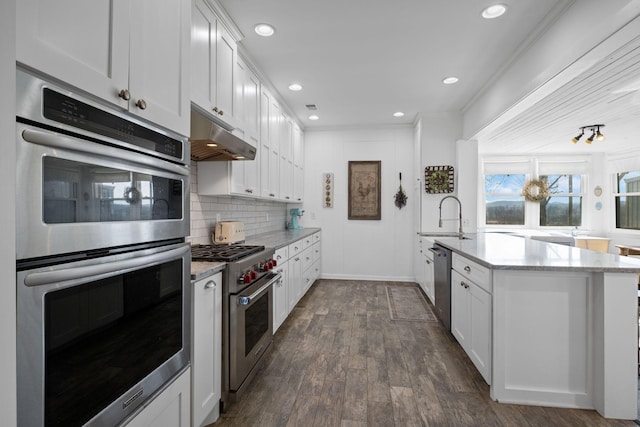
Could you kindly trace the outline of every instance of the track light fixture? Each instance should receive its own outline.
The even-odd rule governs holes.
[[[575,144],[580,140],[585,133],[585,131],[591,131],[592,133],[585,141],[587,144],[591,144],[594,139],[600,142],[605,140],[605,136],[600,132],[600,128],[606,126],[603,124],[594,124],[596,125],[591,125],[579,127],[580,133],[570,140]]]

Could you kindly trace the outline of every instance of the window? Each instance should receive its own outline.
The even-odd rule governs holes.
[[[487,225],[525,225],[524,198],[521,193],[523,187],[525,183],[525,174],[492,174],[490,175],[485,175],[484,182],[486,222]]]
[[[581,226],[582,216],[582,205],[581,186],[582,180],[580,175],[544,175],[539,178],[546,181],[549,187],[549,196],[540,202],[539,226]]]
[[[555,227],[560,228],[568,228],[588,226],[588,221],[583,210],[588,196],[585,192],[588,187],[587,181],[591,162],[590,157],[569,157],[549,156],[543,157],[498,156],[484,158],[482,162],[482,173],[484,187],[480,189],[480,219],[487,228],[513,228],[542,229]],[[523,187],[532,180],[539,180],[547,183],[549,191],[541,201],[527,201],[523,194]],[[638,174],[639,187],[637,193],[640,212],[640,170]]]
[[[615,195],[616,223],[616,228],[627,229],[640,230],[640,171],[631,171],[629,172],[621,172],[616,174],[616,179],[617,191]]]

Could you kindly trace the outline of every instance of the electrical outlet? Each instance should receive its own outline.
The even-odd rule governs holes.
[[[216,215],[216,222],[220,222],[221,220],[221,216],[218,212]]]

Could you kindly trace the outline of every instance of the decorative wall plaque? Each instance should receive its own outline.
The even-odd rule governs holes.
[[[328,172],[323,174],[323,206],[325,208],[333,208],[333,192],[334,184],[333,186],[334,178],[334,174]]]
[[[453,166],[427,166],[425,169],[425,191],[430,194],[445,193],[450,193],[454,191],[454,170]]]

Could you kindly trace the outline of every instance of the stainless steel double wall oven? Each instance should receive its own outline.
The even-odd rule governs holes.
[[[188,366],[190,355],[190,248],[185,238],[189,233],[189,147],[186,138],[137,120],[119,109],[59,83],[50,82],[25,70],[18,69],[16,133],[17,155],[17,194],[16,198],[18,414],[19,426],[115,426],[141,409],[144,401],[159,391]]]

